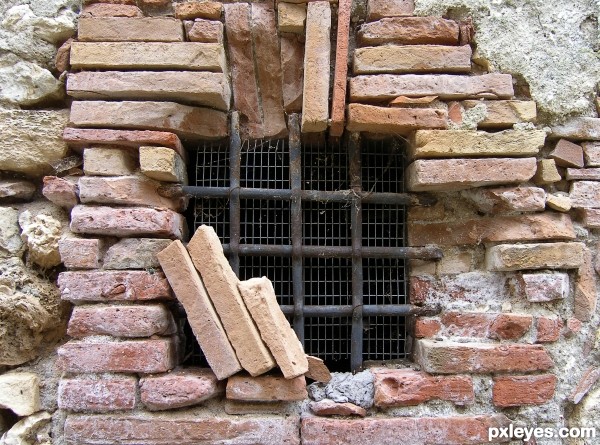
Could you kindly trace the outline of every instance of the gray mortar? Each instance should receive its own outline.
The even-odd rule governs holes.
[[[328,384],[316,383],[311,384],[308,388],[311,398],[317,401],[327,398],[340,403],[350,402],[367,409],[373,405],[374,390],[373,381],[373,377],[370,371],[366,370],[355,374],[347,373],[332,373],[332,379]]]

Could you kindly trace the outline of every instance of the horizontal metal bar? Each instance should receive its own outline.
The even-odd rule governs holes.
[[[426,316],[431,316],[441,313],[441,308],[436,306],[418,306],[407,304],[399,304],[397,305],[363,305],[362,310],[363,316],[409,316],[413,315]],[[303,312],[305,316],[331,316],[336,317],[345,316],[349,317],[353,315],[353,307],[349,305],[342,306],[324,305],[305,305]],[[294,315],[294,305],[280,305],[282,311],[287,315]]]
[[[360,251],[354,252],[352,246],[307,246],[301,246],[301,257],[345,258],[350,258],[354,256],[358,256],[364,258],[403,258],[429,260],[442,259],[443,253],[441,249],[434,245],[422,247],[362,247]],[[291,257],[293,252],[292,245],[271,245],[249,244],[239,244],[237,251],[240,256],[274,256]],[[231,252],[230,246],[226,243],[223,247],[226,254]]]

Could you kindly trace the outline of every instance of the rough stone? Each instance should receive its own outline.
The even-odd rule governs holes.
[[[389,17],[373,22],[363,24],[360,28],[358,34],[358,39],[361,45],[379,45],[386,44],[413,45],[417,44],[424,45],[457,45],[459,37],[459,24],[452,20],[448,20],[437,17]]]
[[[175,3],[175,15],[177,19],[184,20],[202,18],[216,20],[220,18],[223,6],[220,2],[210,1],[189,1],[187,2]]]
[[[32,443],[30,437],[43,437],[43,435],[38,433],[43,430],[46,425],[49,424],[52,419],[52,415],[45,411],[40,411],[20,420],[7,432],[1,438],[5,444],[24,444],[28,445]]]
[[[417,97],[436,95],[443,100],[479,98],[496,99],[510,99],[514,94],[511,75],[505,74],[488,74],[477,76],[471,76],[436,74],[423,75],[409,74],[384,74],[380,75],[361,75],[350,79],[350,102],[382,101],[390,100],[398,96]]]
[[[547,194],[546,201],[547,206],[552,209],[561,212],[567,212],[571,209],[572,205],[571,201],[568,195],[564,194]]]
[[[144,129],[164,131],[172,131],[181,137],[192,140],[207,139],[219,139],[228,135],[227,114],[213,109],[187,106],[172,102],[165,102],[145,101],[141,102],[131,101],[112,102],[104,101],[74,101],[71,106],[70,123],[75,126],[82,127],[112,127],[126,129]]]
[[[224,254],[219,238],[212,227],[203,225],[197,229],[194,235],[187,245],[193,264],[199,272],[213,304],[239,360],[243,368],[253,376],[257,376],[273,368],[276,364],[271,354],[263,342],[237,287],[239,281]]]
[[[167,209],[155,209],[138,207],[118,208],[95,206],[78,205],[71,211],[71,231],[75,233],[123,237],[152,236],[176,239],[184,238],[187,234],[187,227],[183,215]]]
[[[132,72],[105,71],[101,72],[82,72],[69,74],[67,81],[67,92],[70,96],[80,99],[104,99],[108,98],[138,100],[144,99],[155,100],[168,100],[179,101],[214,108],[225,111],[229,110],[230,98],[231,94],[227,76],[222,73],[183,71],[152,71]]]
[[[436,399],[449,401],[459,405],[473,404],[474,399],[473,382],[469,376],[431,376],[425,373],[406,369],[376,369],[373,370],[375,391],[374,404],[380,408],[417,405],[427,401]]]
[[[26,180],[12,179],[0,179],[0,202],[28,201],[31,200],[36,190],[36,186],[32,183]]]
[[[192,21],[190,28],[187,32],[188,39],[193,42],[212,43],[216,43],[223,44],[224,31],[222,22],[210,20],[196,19],[193,23]]]
[[[51,72],[34,63],[22,60],[15,56],[0,61],[0,81],[4,87],[0,91],[0,101],[9,103],[13,105],[30,107],[31,106],[62,100],[64,96],[64,91],[61,83],[53,76]]]
[[[575,181],[580,180],[587,181],[585,180],[592,181],[600,181],[600,168],[581,168],[583,169],[575,168],[566,168],[567,173],[566,176],[567,181]]]
[[[508,244],[494,246],[486,249],[486,266],[488,270],[497,271],[508,271],[532,269],[571,269],[578,268],[583,264],[584,243],[571,243],[559,242],[557,243],[512,245]]]
[[[310,410],[315,414],[319,416],[353,416],[366,417],[367,411],[363,408],[351,403],[338,403],[328,399],[324,399],[318,402],[311,402],[309,405]]]
[[[308,372],[304,375],[308,378],[318,382],[327,383],[331,380],[332,376],[328,368],[324,363],[322,359],[315,357],[306,355],[308,363]]]
[[[335,57],[331,109],[330,128],[329,133],[330,137],[341,137],[344,131],[347,89],[348,67],[350,31],[350,27],[352,8],[352,0],[342,0],[338,5]]]
[[[37,374],[29,372],[11,372],[0,375],[0,408],[9,409],[17,415],[21,417],[30,415],[40,410],[40,398],[39,389],[40,381]]]
[[[550,158],[554,159],[557,165],[564,167],[571,167],[582,168],[584,165],[584,155],[582,146],[563,139],[560,139],[552,152],[549,154]]]
[[[227,382],[226,393],[226,397],[229,399],[245,401],[260,401],[264,402],[273,401],[292,401],[303,400],[308,397],[306,386],[305,378],[302,376],[289,379],[282,377],[272,375],[253,377],[238,375],[229,378]]]
[[[164,17],[144,17],[140,18],[112,17],[91,18],[81,17],[78,22],[78,32],[77,39],[82,42],[91,41],[100,42],[105,41],[150,42],[180,42],[184,40],[183,27],[181,21],[176,19]]]
[[[582,145],[584,151],[584,155],[586,163],[586,166],[591,167],[600,167],[600,143],[594,142],[583,142]]]
[[[566,298],[569,293],[569,275],[565,273],[525,273],[517,278],[519,293],[523,293],[529,302],[546,302]]]
[[[156,376],[149,376],[145,377],[140,380],[140,389],[141,401],[147,409],[152,411],[172,409],[196,405],[201,403],[222,393],[224,388],[220,385],[214,373],[209,369],[201,369],[187,368],[189,369],[178,370],[168,374]]]
[[[423,128],[446,128],[447,124],[447,115],[445,111],[427,108],[388,108],[369,105],[357,104],[348,104],[348,117],[347,130],[353,132],[367,132],[391,134],[409,135],[412,131]]]
[[[600,378],[600,368],[589,367],[585,371],[576,386],[568,397],[568,400],[577,405],[581,401],[594,385]]]
[[[584,117],[576,117],[559,126],[552,127],[552,137],[565,138],[578,141],[583,140],[600,140],[600,118]]]
[[[116,17],[143,17],[142,11],[135,5],[118,4],[102,3],[95,3],[84,6],[80,18]]]
[[[493,242],[575,239],[576,235],[570,217],[566,215],[548,212],[541,214],[513,216],[498,216],[451,222],[419,224],[410,224],[408,244],[412,246],[423,246],[427,244],[450,245],[475,244]]]
[[[136,399],[137,379],[134,377],[122,377],[115,377],[96,379],[75,378],[71,379],[61,379],[58,391],[58,404],[59,408],[69,411],[78,412],[110,412],[124,410],[131,410],[135,407]]]
[[[277,10],[278,14],[278,28],[280,32],[284,32],[300,34],[304,34],[304,29],[307,15],[306,10],[306,5],[300,4],[287,3],[281,2],[278,6]]]
[[[209,364],[219,380],[229,377],[241,370],[241,366],[219,318],[213,306],[202,281],[196,272],[191,259],[183,245],[178,240],[157,254],[159,260],[164,271],[168,278],[177,298],[183,306],[187,314],[188,319],[196,338],[206,357]]]
[[[149,42],[72,42],[70,62],[73,69],[142,69],[146,70],[157,69],[173,69],[221,72],[226,72],[226,64],[223,45],[211,43],[181,42],[171,43]]]
[[[99,239],[88,239],[71,237],[58,240],[59,253],[61,260],[65,267],[73,269],[93,269],[99,267],[102,252],[103,242]]]
[[[385,45],[384,46],[357,48],[354,53],[353,68],[354,74],[397,73],[429,73],[433,72],[450,73],[463,73],[471,71],[471,46],[413,45]]]
[[[0,207],[0,258],[4,258],[12,256],[20,257],[24,250],[24,244],[20,234],[20,228],[18,222],[19,214],[17,210],[11,207]]]
[[[537,170],[535,175],[532,181],[539,185],[545,185],[554,183],[560,181],[562,178],[560,174],[557,169],[556,164],[554,159],[541,159],[537,164]]]
[[[425,372],[443,374],[468,373],[482,374],[489,373],[505,373],[543,371],[553,367],[553,361],[545,349],[540,345],[471,343],[461,343],[446,341],[436,341],[424,339],[420,339],[416,341],[415,359]]]
[[[544,211],[546,200],[546,193],[544,189],[536,187],[521,186],[519,187],[491,188],[482,188],[471,190],[466,190],[461,193],[463,197],[468,198],[476,207],[481,212],[494,214],[507,211],[528,212]]]
[[[160,299],[171,299],[172,295],[165,276],[159,272],[152,273],[145,271],[82,271],[80,272],[62,272],[58,278],[58,285],[60,289],[62,298],[76,304],[87,302],[135,301],[144,301]]]
[[[583,262],[578,271],[575,283],[575,290],[573,304],[574,304],[573,313],[574,317],[581,321],[590,321],[594,315],[596,310],[598,296],[593,263],[593,256],[591,251],[586,248],[583,253]]]
[[[582,209],[582,218],[584,226],[593,229],[600,229],[600,209]]]
[[[307,9],[305,54],[304,61],[304,78],[301,132],[321,132],[327,129],[329,113],[330,50],[331,10],[329,2],[325,1],[309,2]]]
[[[186,167],[182,158],[172,149],[165,147],[156,147],[148,146],[146,147],[140,147],[139,152],[140,170],[146,176],[159,181],[170,182],[174,182],[187,184],[187,176]]]
[[[411,157],[416,158],[454,157],[475,156],[481,157],[486,156],[519,156],[536,155],[544,144],[546,132],[538,130],[523,131],[519,130],[509,130],[493,133],[481,131],[453,130],[418,130],[411,141]]]
[[[56,55],[54,61],[54,66],[59,73],[62,73],[66,71],[70,70],[70,55],[71,45],[73,40],[74,39],[70,38],[61,45],[57,50]]]
[[[109,248],[104,256],[103,265],[104,269],[143,269],[156,268],[161,267],[156,256],[158,252],[167,247],[171,242],[171,240],[165,239],[143,238],[129,238],[121,240]]]
[[[113,176],[130,175],[134,173],[136,169],[136,161],[131,151],[117,148],[91,147],[93,148],[86,148],[83,153],[83,168],[85,175],[94,176]]]
[[[69,323],[67,333],[70,337],[79,338],[95,335],[109,335],[115,337],[135,338],[140,337],[150,337],[154,335],[168,336],[176,333],[176,327],[171,313],[162,305],[138,305],[134,306],[116,305],[93,305],[89,306],[78,306],[74,308]]]
[[[48,210],[35,211],[25,210],[19,216],[19,224],[22,230],[21,236],[27,247],[29,260],[37,264],[43,268],[50,268],[59,265],[61,262],[58,246],[58,242],[61,237],[66,225],[66,218],[57,218],[55,214]]]
[[[303,77],[304,43],[296,36],[282,34],[280,37],[280,47],[283,83],[283,98],[284,110],[288,113],[302,111],[303,85]]]
[[[0,121],[4,124],[0,130],[0,164],[3,170],[14,171],[36,176],[51,172],[49,163],[62,158],[67,154],[67,147],[62,138],[62,131],[68,120],[68,113],[64,110],[0,110]]]
[[[376,20],[387,17],[409,16],[413,14],[415,7],[413,0],[370,0],[367,4],[367,20],[370,21]]]
[[[313,383],[308,388],[311,398],[316,401],[320,401],[324,399],[329,399],[339,403],[344,403],[348,402],[360,406],[365,409],[369,409],[373,404],[374,391],[373,376],[369,369],[355,374],[347,373],[332,373],[332,379],[327,383]]]
[[[43,185],[42,194],[50,201],[58,206],[70,209],[79,203],[78,194],[78,189],[76,181],[69,180],[64,178],[60,178],[55,176],[45,176],[43,179]]]
[[[560,318],[538,317],[536,325],[536,343],[545,343],[558,341],[560,337],[560,333],[563,323]]]
[[[600,208],[600,182],[590,181],[577,181],[571,183],[570,193],[569,195],[573,208]]]
[[[533,376],[521,376],[499,377],[494,377],[493,396],[493,402],[495,406],[504,407],[508,407],[526,405],[540,405],[550,401],[554,394],[557,381],[557,376],[550,374],[544,374]]]
[[[489,158],[487,159],[454,159],[432,160],[417,160],[410,164],[407,170],[408,182],[408,188],[412,191],[450,191],[490,185],[511,184],[525,182],[532,178],[536,171],[536,158],[512,159]]]
[[[483,119],[477,122],[477,127],[481,129],[492,129],[509,128],[516,124],[532,122],[535,122],[537,114],[536,103],[532,101],[508,100],[488,101],[467,100],[462,102],[465,112],[466,112],[478,106],[484,106],[485,112]]]
[[[289,379],[300,376],[308,372],[308,362],[303,347],[278,304],[276,295],[271,282],[267,277],[255,278],[238,283],[238,288],[246,306],[259,330],[262,339],[273,355],[285,378]]]

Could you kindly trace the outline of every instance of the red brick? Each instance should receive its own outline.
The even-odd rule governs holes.
[[[318,416],[354,416],[365,417],[367,413],[366,409],[348,402],[344,403],[338,403],[328,399],[324,399],[317,402],[311,402],[309,405],[311,411]]]
[[[592,181],[578,181],[570,183],[571,185],[569,197],[570,197],[574,208],[600,208],[600,182]]]
[[[532,315],[503,314],[499,314],[492,322],[489,329],[489,337],[493,339],[506,340],[515,340],[520,338],[528,332],[532,323]]]
[[[108,372],[141,373],[145,374],[167,372],[176,366],[177,358],[177,348],[173,339],[165,338],[161,339],[124,341],[120,342],[103,340],[95,342],[71,341],[58,348],[59,365],[64,371],[76,373],[101,373]]]
[[[386,17],[408,16],[413,15],[415,9],[413,0],[369,0],[367,4],[367,17],[368,21],[377,20]]]
[[[100,264],[102,241],[98,239],[65,238],[58,241],[61,260],[65,267],[75,269],[90,269],[97,268]]]
[[[582,145],[586,162],[586,167],[600,167],[600,143],[596,142],[583,142]]]
[[[299,430],[299,419],[295,417],[233,418],[170,413],[164,414],[129,415],[73,415],[68,417],[65,424],[65,437],[67,445],[95,445],[99,443],[106,445],[120,445],[124,443],[151,445],[177,444],[182,445],[214,444],[243,445],[253,444],[270,445],[300,445]]]
[[[408,135],[415,130],[425,128],[446,128],[447,124],[447,116],[445,111],[427,108],[390,108],[359,104],[348,104],[348,117],[347,130],[353,132],[367,132],[387,134],[395,134]]]
[[[554,150],[549,154],[550,158],[554,159],[557,165],[564,167],[573,167],[582,168],[584,165],[584,155],[582,146],[563,139],[560,139]]]
[[[433,280],[428,278],[420,277],[415,276],[411,278],[410,283],[410,302],[413,304],[424,303],[426,300],[430,290],[433,285]]]
[[[553,212],[541,214],[512,216],[499,216],[450,222],[409,225],[409,246],[423,246],[428,244],[449,245],[478,244],[482,242],[504,242],[575,239],[576,235],[570,217],[565,214],[560,214]]]
[[[193,42],[216,43],[223,43],[223,35],[224,31],[222,22],[209,20],[197,19],[193,22],[190,22],[189,30],[187,31],[188,39]]]
[[[78,204],[78,190],[76,182],[54,176],[45,176],[43,179],[43,185],[42,194],[53,203],[64,208],[70,209]]]
[[[164,375],[143,377],[140,381],[140,388],[141,400],[145,407],[151,411],[173,409],[200,404],[204,401],[214,397],[223,392],[224,386],[220,385],[214,373],[209,369],[194,369],[193,368],[175,371]]]
[[[459,37],[459,24],[452,20],[448,20],[437,17],[394,17],[392,18],[383,18],[379,21],[363,24],[358,33],[358,39],[361,45],[377,45],[393,43],[403,45],[418,44],[457,45]]]
[[[511,421],[502,414],[493,415],[449,417],[403,417],[387,419],[375,418],[356,420],[334,419],[327,419],[315,417],[307,417],[302,420],[301,434],[303,445],[363,445],[367,444],[388,445],[408,444],[413,445],[477,445],[485,443],[501,443],[510,442],[508,438],[490,442],[488,436],[490,428],[508,427]]]
[[[162,305],[146,305],[126,306],[122,305],[114,306],[95,305],[91,306],[78,306],[74,308],[68,326],[67,335],[77,338],[93,335],[109,335],[117,337],[149,337],[153,335],[170,335],[176,333],[176,327],[171,313]]]
[[[110,4],[104,3],[97,3],[84,6],[83,10],[80,16],[81,18],[90,17],[143,17],[143,13],[137,6],[131,5]]]
[[[566,172],[566,181],[577,181],[581,180],[586,181],[600,181],[600,168],[567,168]]]
[[[568,400],[573,403],[578,404],[585,396],[600,378],[600,368],[589,367],[583,374],[581,378],[576,386],[568,397]]]
[[[344,130],[346,94],[347,86],[348,62],[348,50],[350,30],[351,0],[339,0],[338,5],[337,36],[336,41],[335,64],[331,110],[330,135],[334,137],[340,137]]]
[[[597,302],[597,293],[596,278],[594,272],[592,252],[586,248],[583,255],[584,262],[578,271],[575,285],[574,304],[574,316],[581,321],[590,321],[596,310]]]
[[[58,404],[59,408],[69,411],[82,412],[110,412],[122,410],[130,410],[135,407],[136,395],[137,379],[133,377],[110,377],[112,378],[88,379],[81,378],[67,379],[63,379],[59,382],[58,395]]]
[[[0,179],[0,202],[29,201],[32,199],[33,195],[36,191],[36,186],[29,181],[17,179]]]
[[[226,394],[228,399],[247,401],[294,401],[307,399],[308,395],[306,388],[306,382],[304,376],[297,377],[292,379],[286,379],[282,376],[267,375],[255,377],[240,375],[236,375],[229,378],[227,383]]]
[[[123,237],[140,236],[152,236],[176,239],[186,238],[187,233],[187,227],[184,216],[169,209],[155,209],[138,207],[116,208],[101,206],[90,206],[78,205],[71,211],[71,231],[76,233]]]
[[[143,301],[159,299],[172,299],[171,291],[165,276],[160,272],[150,273],[146,271],[101,271],[85,272],[64,272],[59,275],[58,282],[62,299],[78,303],[90,301]]]
[[[307,359],[309,367],[308,372],[304,375],[308,378],[314,380],[318,382],[328,383],[332,377],[330,371],[324,363],[322,359],[315,357],[307,355]]]
[[[527,300],[531,302],[546,302],[566,298],[569,293],[569,275],[565,273],[525,273],[517,277],[516,284],[518,293],[526,296]]]
[[[490,324],[494,318],[493,314],[473,312],[468,312],[464,313],[458,312],[445,312],[440,319],[442,325],[445,333],[450,336],[471,337],[479,337],[484,338],[488,335]]]
[[[572,336],[580,332],[583,326],[581,321],[578,319],[573,317],[566,320],[566,331],[565,335],[570,336]]]
[[[493,404],[500,407],[509,407],[525,405],[537,405],[544,404],[553,398],[557,380],[556,375],[548,374],[543,375],[495,377],[493,389]]]
[[[465,376],[432,376],[426,373],[405,369],[394,370],[388,369],[373,369],[375,391],[374,400],[375,406],[382,408],[417,405],[432,400],[439,400],[450,401],[457,405],[465,405],[473,403],[474,399],[473,383],[471,377]]]
[[[174,4],[176,18],[183,20],[199,18],[203,18],[216,20],[220,18],[223,6],[220,2],[210,1],[191,1],[187,2],[183,2]]]
[[[415,361],[419,363],[424,371],[431,373],[447,374],[462,373],[474,373],[478,374],[491,373],[544,371],[554,366],[553,361],[545,349],[540,345],[472,343],[461,343],[446,341],[421,340],[416,341]]]
[[[583,225],[591,229],[600,229],[600,209],[583,209],[581,210]]]
[[[414,335],[417,338],[431,338],[436,336],[440,331],[442,327],[440,322],[438,320],[419,317],[415,320]]]
[[[561,331],[563,324],[562,320],[559,318],[538,317],[536,320],[536,329],[537,333],[536,338],[536,343],[542,343],[553,342],[559,340]]]

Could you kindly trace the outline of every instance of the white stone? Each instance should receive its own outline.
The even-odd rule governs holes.
[[[61,263],[58,242],[61,237],[63,229],[63,224],[52,215],[40,213],[35,215],[27,209],[19,217],[19,224],[22,230],[21,236],[26,244],[28,249],[30,260],[43,267],[48,268],[56,266]]]
[[[16,423],[11,429],[0,438],[0,445],[45,445],[50,444],[51,438],[47,433],[43,435],[38,433],[42,428],[50,423],[52,415],[44,411],[42,411],[25,418]]]
[[[9,409],[19,416],[28,416],[40,410],[39,378],[35,373],[25,372],[10,372],[0,376],[0,407]]]
[[[15,63],[9,58],[8,60],[0,61],[0,101],[4,101],[10,103],[22,106],[29,106],[34,105],[45,100],[56,100],[61,99],[64,95],[63,85],[55,78],[50,71],[34,63],[20,60]]]
[[[18,211],[11,207],[0,207],[0,258],[5,258],[11,256],[21,256],[23,249],[23,242],[20,235],[20,231],[18,223]]]

